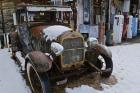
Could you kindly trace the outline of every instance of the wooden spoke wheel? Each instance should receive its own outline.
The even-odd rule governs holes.
[[[26,71],[27,71],[27,75],[31,88],[33,92],[34,93],[51,93],[51,91],[49,90],[51,90],[48,77],[47,74],[43,73],[45,74],[38,74],[38,73],[34,67],[29,61],[27,64]]]

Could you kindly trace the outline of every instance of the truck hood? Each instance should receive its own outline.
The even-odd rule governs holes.
[[[57,25],[53,25],[55,26],[50,26],[44,29],[43,28],[44,37],[46,37],[46,40],[52,40],[50,41],[55,40],[58,38],[56,37],[58,37],[65,32],[70,31],[72,31],[72,29],[65,26]]]
[[[50,26],[46,25],[42,25],[44,26],[39,26],[33,27],[31,28],[32,36],[39,38],[43,37],[46,38],[46,42],[48,40],[52,40],[50,41],[55,40],[58,38],[56,37],[58,37],[65,32],[70,31],[72,31],[72,29],[65,26],[57,25]]]

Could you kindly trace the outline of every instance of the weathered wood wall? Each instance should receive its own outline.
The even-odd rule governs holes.
[[[1,10],[0,17],[0,33],[1,35],[4,31],[5,33],[9,32],[12,26],[13,22],[12,13],[13,15],[15,5],[14,2],[13,2],[9,0],[2,0],[4,1],[0,1],[0,12]],[[4,30],[3,32],[3,29],[2,22],[4,21],[4,27],[5,25]],[[3,12],[3,18],[2,16],[1,12],[2,14]]]

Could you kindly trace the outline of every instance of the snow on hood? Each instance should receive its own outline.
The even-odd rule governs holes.
[[[55,25],[53,26],[48,27],[44,29],[43,30],[44,35],[45,33],[44,37],[48,36],[47,37],[46,40],[50,40],[48,39],[52,40],[56,40],[58,36],[65,32],[69,31],[73,30],[72,29],[65,26],[57,25]]]

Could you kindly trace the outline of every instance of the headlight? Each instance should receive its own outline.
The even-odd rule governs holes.
[[[54,42],[52,42],[51,47],[51,49],[56,55],[57,56],[61,55],[62,51],[63,53],[64,47],[58,43]]]
[[[88,37],[87,43],[88,47],[91,47],[97,44],[98,44],[98,40],[96,38],[90,37],[89,39]]]

